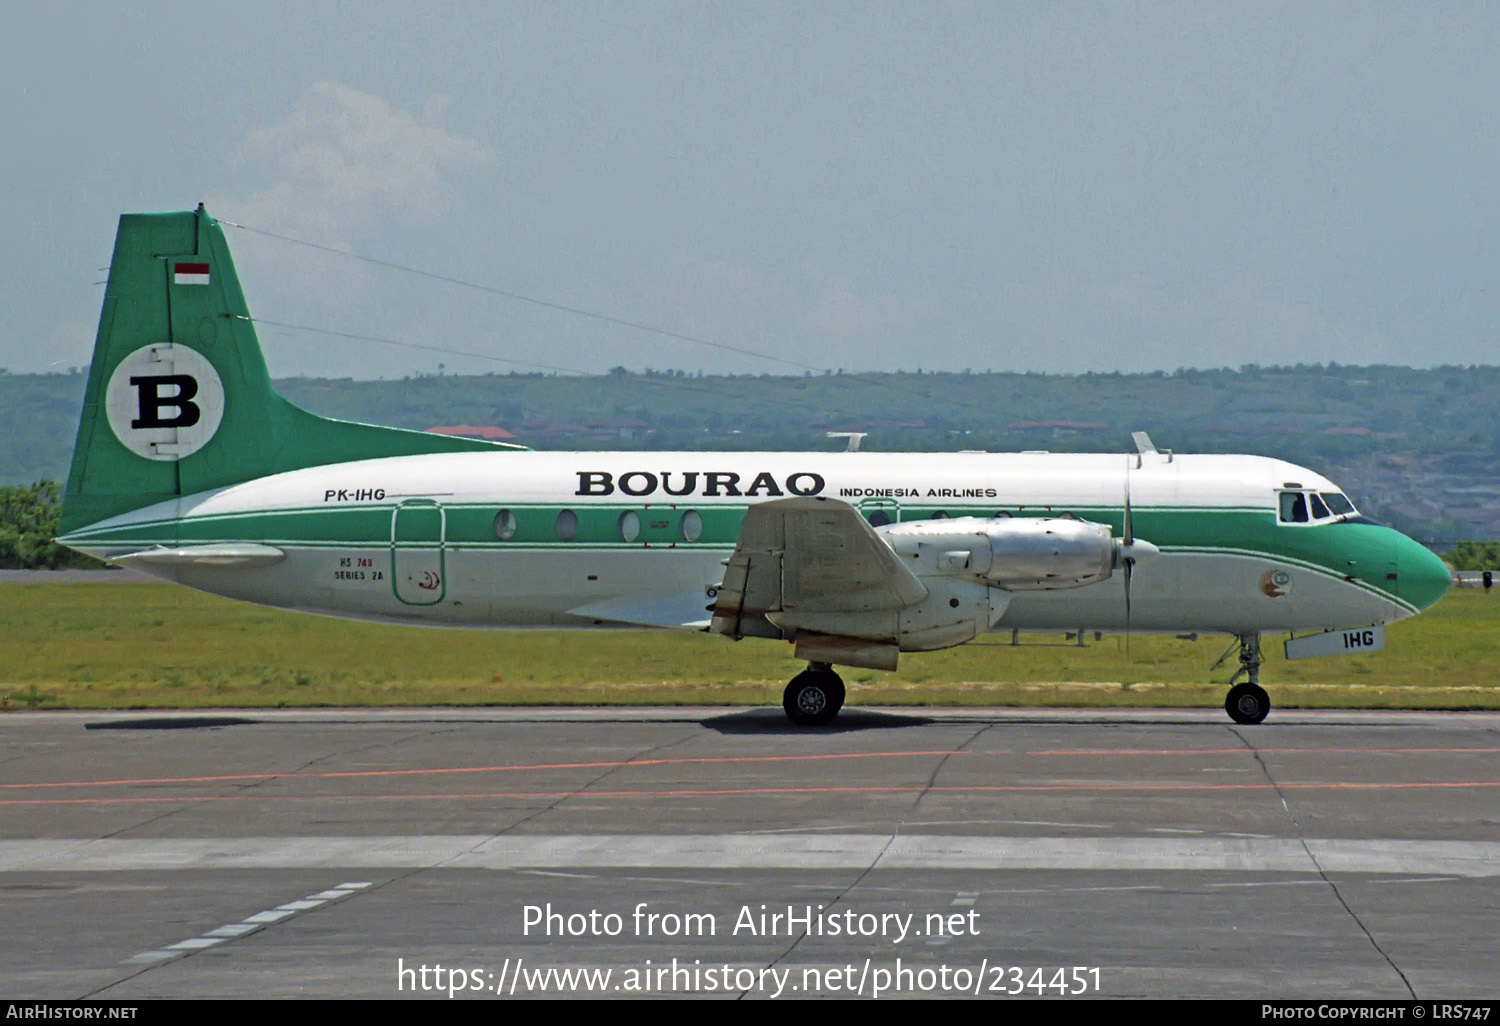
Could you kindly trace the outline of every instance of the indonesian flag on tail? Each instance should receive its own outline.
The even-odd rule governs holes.
[[[193,263],[177,262],[174,267],[174,285],[208,285],[210,280],[210,268],[208,263]]]

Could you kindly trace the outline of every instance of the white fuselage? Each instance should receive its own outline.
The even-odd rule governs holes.
[[[747,505],[773,498],[815,494],[850,502],[877,525],[938,516],[1069,516],[1112,525],[1117,537],[1128,496],[1137,536],[1157,546],[1161,555],[1134,573],[1132,627],[1139,630],[1244,632],[1342,627],[1395,620],[1416,610],[1380,582],[1379,567],[1349,568],[1386,558],[1363,524],[1329,530],[1277,524],[1277,490],[1289,485],[1336,492],[1334,484],[1305,468],[1259,457],[1145,454],[498,452],[391,457],[293,471],[148,507],[77,532],[69,543],[101,556],[244,543],[264,545],[282,554],[273,561],[142,560],[142,569],[202,590],[269,605],[361,619],[466,627],[702,626]],[[1126,626],[1122,575],[1090,586],[1012,594],[996,630],[1120,630]],[[1345,560],[1344,541],[1360,542]]]

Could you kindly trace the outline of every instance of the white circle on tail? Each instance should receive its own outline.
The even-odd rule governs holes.
[[[114,370],[105,393],[106,414],[113,432],[123,445],[138,455],[151,460],[176,461],[198,451],[212,439],[222,420],[225,397],[221,379],[209,361],[200,353],[184,345],[163,343],[138,349],[127,356]]]

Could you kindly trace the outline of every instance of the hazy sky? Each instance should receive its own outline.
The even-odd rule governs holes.
[[[617,366],[788,373],[802,368],[1124,370],[1306,362],[1499,363],[1500,285],[1500,6],[1483,4],[733,3],[202,3],[53,3],[5,8],[0,110],[0,367],[26,372],[87,364],[118,213],[208,206],[224,220],[744,349],[754,357],[675,340],[228,229],[253,315],[271,320],[592,372]],[[365,376],[512,369],[513,365],[262,327],[272,373]]]

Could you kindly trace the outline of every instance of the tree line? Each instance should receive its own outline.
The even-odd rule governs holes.
[[[1464,571],[1500,570],[1500,541],[1481,542],[1477,541],[1464,541],[1459,543],[1443,557],[1453,569]]]
[[[55,481],[44,479],[28,487],[0,486],[0,569],[41,569],[96,568],[103,566],[99,561],[69,549],[56,543],[61,511],[60,490]]]

